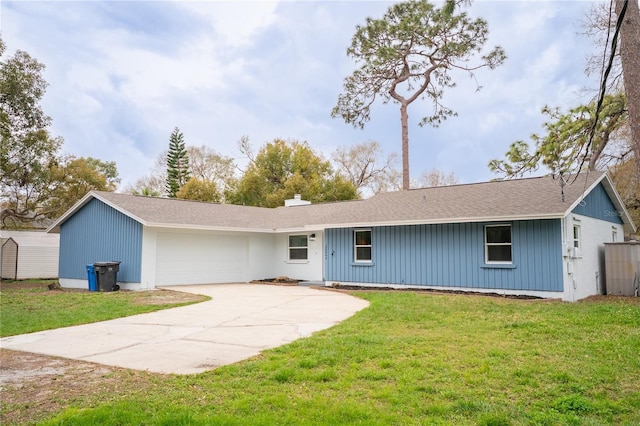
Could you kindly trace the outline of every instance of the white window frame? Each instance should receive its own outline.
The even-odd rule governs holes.
[[[355,263],[372,263],[372,259],[373,255],[372,250],[372,229],[354,229],[353,236],[353,248],[354,246],[353,258]],[[360,232],[368,232],[369,236],[370,244],[357,244],[358,240],[356,235]],[[370,250],[370,259],[358,259],[358,248],[366,248],[367,246]]]
[[[513,237],[512,224],[508,223],[503,223],[499,224],[491,224],[485,225],[484,230],[485,259],[485,264],[504,264],[506,265],[513,264]],[[487,229],[494,227],[508,227],[510,236],[510,242],[506,243],[489,243],[487,240]],[[510,246],[511,260],[509,261],[505,261],[489,260],[489,246]]]
[[[581,248],[582,240],[581,224],[579,223],[574,222],[572,228],[572,247],[576,250],[576,254],[580,253]]]
[[[618,242],[618,229],[616,227],[612,227],[612,242]]]
[[[303,262],[308,261],[308,255],[309,239],[308,235],[304,234],[290,234],[287,239],[288,243],[288,260],[292,262]],[[291,237],[304,237],[307,245],[301,246],[291,246]],[[291,250],[302,250],[303,248],[306,252],[305,258],[291,258]]]

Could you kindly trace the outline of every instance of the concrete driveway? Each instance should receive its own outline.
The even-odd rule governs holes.
[[[283,345],[334,325],[368,306],[368,302],[345,294],[306,287],[245,284],[220,284],[191,286],[165,287],[172,290],[208,295],[212,300],[192,305],[96,323],[8,337],[0,339],[0,347],[5,348],[160,373],[193,374],[252,357],[267,349]]]

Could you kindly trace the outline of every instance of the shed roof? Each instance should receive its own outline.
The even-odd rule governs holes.
[[[61,224],[92,198],[96,198],[147,226],[162,227],[268,232],[282,232],[300,229],[320,229],[332,227],[467,222],[560,218],[566,215],[596,186],[601,183],[620,212],[628,232],[636,230],[607,175],[601,172],[582,173],[561,188],[559,180],[549,176],[417,189],[377,194],[369,199],[284,207],[273,209],[129,195],[104,192],[92,192],[56,221],[49,230],[57,232]]]
[[[3,240],[11,238],[21,247],[55,247],[59,246],[59,236],[57,235],[48,234],[43,231],[28,231],[6,230],[0,230],[0,236]]]

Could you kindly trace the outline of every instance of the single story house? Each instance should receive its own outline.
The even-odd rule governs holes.
[[[296,198],[276,209],[208,203],[101,192],[90,192],[50,227],[49,232],[60,232],[59,282],[66,287],[87,287],[85,264],[97,261],[121,261],[118,282],[124,289],[149,289],[167,285],[242,282],[282,275],[321,283],[378,287],[443,289],[545,297],[572,301],[604,292],[604,243],[620,241],[635,228],[608,175],[599,171],[575,175],[566,186],[550,176],[439,187],[382,193],[365,200],[312,204]]]
[[[59,235],[40,231],[28,231],[6,230],[2,229],[0,233],[0,277],[3,279],[20,280],[24,279],[57,278],[58,274]]]

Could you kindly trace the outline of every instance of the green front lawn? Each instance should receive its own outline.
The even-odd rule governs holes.
[[[640,299],[600,299],[571,304],[554,301],[527,301],[485,297],[403,292],[364,292],[355,294],[370,301],[371,306],[337,326],[279,348],[267,351],[257,358],[198,375],[184,376],[151,375],[151,382],[116,394],[87,396],[71,402],[69,408],[47,424],[280,425],[337,425],[342,424],[379,425],[640,425]]]
[[[103,293],[74,290],[49,290],[47,284],[57,281],[28,280],[11,282],[3,281],[0,287],[0,333],[2,337],[106,320],[159,310],[209,299],[205,296],[195,295],[187,295],[179,297],[165,297],[164,291],[135,292],[125,291]]]

